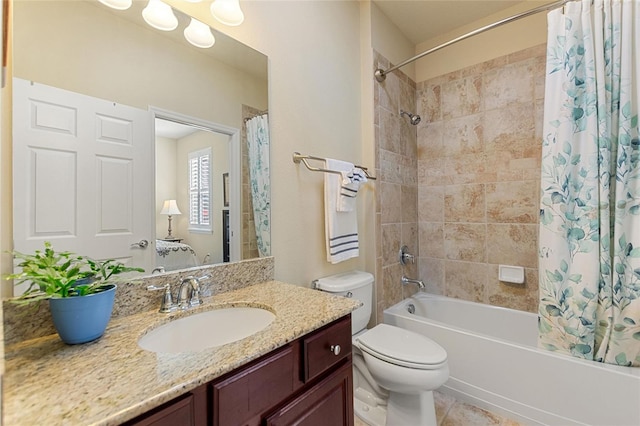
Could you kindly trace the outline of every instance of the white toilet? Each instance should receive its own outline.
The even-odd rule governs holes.
[[[432,391],[444,384],[449,376],[446,351],[437,343],[422,335],[397,327],[386,324],[380,324],[367,331],[366,327],[370,318],[372,307],[372,296],[374,277],[369,273],[358,271],[352,271],[315,280],[314,284],[317,289],[347,297],[353,297],[364,304],[352,313],[353,356],[354,374],[354,408],[357,415],[372,426],[418,426],[437,426]]]

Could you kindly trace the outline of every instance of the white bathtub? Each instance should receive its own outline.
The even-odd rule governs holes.
[[[384,311],[384,322],[421,333],[436,341],[447,350],[451,379],[439,390],[477,406],[527,424],[569,425],[640,426],[640,368],[620,367],[582,360],[536,348],[537,332],[537,315],[530,313],[486,305],[424,293],[419,293]],[[408,313],[409,304],[415,306],[415,314]]]

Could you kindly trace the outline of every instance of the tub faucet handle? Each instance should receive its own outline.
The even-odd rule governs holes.
[[[399,260],[402,265],[405,265],[409,263],[414,264],[415,262],[415,257],[414,255],[409,253],[407,245],[403,245],[400,250],[399,253]]]

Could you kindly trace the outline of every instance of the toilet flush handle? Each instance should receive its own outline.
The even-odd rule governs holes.
[[[340,354],[341,350],[341,349],[340,345],[331,345],[330,347],[330,351],[336,356]]]

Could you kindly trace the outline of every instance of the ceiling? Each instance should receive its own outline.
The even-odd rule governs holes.
[[[400,30],[410,41],[416,45],[437,36],[523,2],[523,0],[372,0],[380,9]]]
[[[201,129],[195,127],[179,123],[173,121],[156,118],[155,123],[155,135],[161,137],[173,139],[180,139],[185,137]]]

